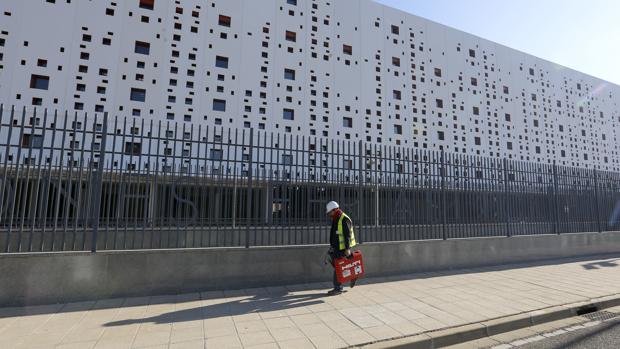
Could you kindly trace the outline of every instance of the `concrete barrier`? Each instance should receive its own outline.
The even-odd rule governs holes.
[[[15,306],[69,302],[107,298],[260,287],[327,281],[331,281],[331,268],[322,263],[327,246],[307,246],[240,248],[228,248],[99,252],[95,254],[85,253],[49,253],[4,255],[0,256],[0,306]],[[368,277],[489,266],[593,255],[620,253],[620,232],[608,232],[490,238],[460,239],[441,241],[416,241],[364,244],[361,248],[364,255]]]

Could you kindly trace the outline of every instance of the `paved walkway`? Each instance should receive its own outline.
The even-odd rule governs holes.
[[[168,348],[172,349],[185,348],[340,348],[475,322],[620,293],[620,259],[564,261],[559,264],[532,265],[509,269],[490,268],[470,270],[456,274],[442,273],[419,274],[395,278],[367,279],[339,297],[323,297],[330,283],[259,289],[106,300],[38,307],[0,309],[0,348]],[[326,280],[331,278],[330,270],[326,269]]]

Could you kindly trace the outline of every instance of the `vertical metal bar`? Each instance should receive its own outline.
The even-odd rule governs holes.
[[[112,249],[116,251],[118,242],[119,228],[122,217],[120,212],[122,205],[121,201],[123,193],[124,177],[123,161],[124,159],[123,155],[125,146],[124,141],[125,136],[123,131],[119,146],[118,155],[116,150],[116,146],[118,143],[119,130],[118,117],[116,117],[113,133],[113,146],[111,164],[111,169],[116,166],[116,175],[111,177],[110,185],[111,184],[110,190],[114,192],[114,205],[109,215],[113,220],[112,224],[114,225]],[[126,121],[124,117],[123,125]]]
[[[164,206],[164,200],[158,196],[160,190],[158,180],[161,178],[163,182],[163,190],[165,190],[165,170],[164,166],[161,166],[160,159],[160,155],[162,152],[161,143],[162,137],[161,133],[162,127],[161,119],[157,124],[157,143],[155,151],[155,166],[153,176],[154,176],[152,197],[151,199],[153,203],[153,215],[150,222],[151,228],[150,249],[155,245],[155,230],[159,231],[159,246],[161,246],[163,210]],[[151,125],[151,138],[153,134],[152,122]],[[157,220],[158,215],[160,217],[159,222],[160,222],[159,226],[157,225],[158,219]],[[164,158],[166,158],[165,151],[164,149]]]
[[[80,249],[82,251],[86,250],[87,239],[86,238],[88,229],[91,229],[91,241],[93,237],[92,224],[92,219],[91,215],[93,212],[93,206],[94,204],[93,199],[94,195],[93,191],[94,181],[96,177],[94,166],[94,159],[96,136],[96,126],[99,119],[97,114],[95,114],[92,124],[92,131],[88,131],[88,124],[86,124],[84,131],[90,134],[90,146],[88,164],[88,172],[85,181],[86,188],[85,207],[82,220],[82,227],[84,231],[82,242]]]
[[[282,135],[282,139],[283,145],[278,140],[278,149],[282,149],[282,156],[278,156],[277,161],[281,166],[282,170],[280,174],[283,185],[282,193],[284,202],[286,203],[285,208],[285,219],[286,235],[284,230],[282,233],[285,242],[283,244],[291,244],[291,233],[290,229],[291,225],[291,207],[290,192],[291,188],[290,173],[290,164],[288,164],[283,161],[283,157],[286,153],[286,149],[288,149],[287,143],[287,139],[286,135]]]
[[[58,112],[56,109],[54,113],[52,133],[52,137],[49,149],[49,159],[47,179],[46,186],[46,190],[43,203],[44,208],[43,213],[44,220],[41,229],[41,234],[40,251],[44,251],[44,243],[48,221],[49,198],[51,190],[52,182],[52,172],[53,168],[52,165],[54,161],[55,153],[55,145],[57,130],[58,116]],[[52,240],[50,244],[52,251],[53,249],[53,242],[54,240],[52,236]]]
[[[254,147],[253,140],[254,130],[250,128],[249,133],[249,150],[248,173],[247,204],[246,212],[247,216],[246,229],[245,243],[245,247],[248,248],[250,247],[250,228],[252,223],[251,214],[252,193],[253,189],[253,157]]]
[[[503,158],[503,165],[504,199],[504,203],[503,207],[504,215],[504,219],[506,234],[507,238],[511,236],[509,220],[509,207],[508,202],[509,198],[508,193],[508,162],[507,158]]]
[[[199,138],[204,144],[204,150],[203,167],[201,175],[202,184],[201,187],[200,194],[203,199],[203,213],[205,216],[201,223],[202,228],[201,235],[201,247],[205,247],[204,241],[203,239],[206,232],[208,244],[206,245],[211,247],[210,242],[209,211],[209,202],[207,197],[208,189],[207,175],[208,167],[207,158],[208,160],[208,125],[205,128],[205,135],[203,138]],[[201,132],[199,132],[201,137],[202,137]],[[200,146],[199,151],[200,153]]]
[[[65,251],[66,247],[66,240],[68,231],[69,223],[69,217],[71,210],[70,210],[73,194],[73,180],[75,148],[76,142],[77,117],[77,111],[74,114],[74,120],[72,124],[70,147],[71,152],[68,166],[69,176],[67,180],[67,187],[64,192],[65,196],[63,225],[62,238],[61,247],[62,245],[62,251]],[[75,210],[76,206],[74,202],[73,207]]]
[[[553,162],[553,175],[554,191],[553,196],[554,194],[554,219],[555,217],[554,232],[556,234],[560,234],[559,225],[559,213],[558,192],[558,184],[557,167],[555,159]]]
[[[357,189],[358,187],[357,200],[358,204],[357,217],[358,222],[357,229],[356,240],[359,244],[363,243],[363,213],[362,209],[365,201],[363,197],[363,183],[364,185],[363,167],[365,162],[363,153],[364,147],[363,142],[360,138],[358,148],[358,153],[359,161],[358,168]]]
[[[303,159],[300,154],[299,141],[299,135],[295,135],[295,143],[294,162],[295,162],[293,175],[294,181],[294,185],[295,189],[293,193],[295,200],[294,199],[295,207],[294,213],[295,235],[295,243],[296,245],[300,244],[302,238],[304,233],[304,227],[301,226],[300,221],[300,214],[302,211],[302,205],[301,196],[303,191],[303,187],[301,187],[300,170],[299,171],[300,161],[300,157],[302,161]],[[302,146],[303,144],[303,138],[302,140]]]
[[[191,235],[192,233],[192,247],[197,247],[197,233],[199,233],[200,217],[200,190],[199,192],[200,184],[200,165],[199,167],[200,159],[200,137],[201,125],[198,125],[197,132],[194,131],[194,126],[192,123],[190,130],[190,166],[194,166],[193,181],[193,185],[190,193],[193,206],[192,215],[193,213]]]
[[[23,205],[21,211],[20,236],[23,232],[25,223],[26,214],[26,210],[33,210],[32,201],[33,190],[31,186],[31,182],[30,178],[31,170],[32,150],[33,144],[29,144],[27,159],[28,159],[26,174],[26,182],[24,187],[25,197],[23,201]],[[30,122],[31,122],[30,132],[31,136],[30,137],[34,138],[35,134],[36,114],[36,107],[33,111],[33,115]],[[29,234],[28,251],[29,253],[31,251],[32,235],[33,234]],[[21,238],[17,241],[19,241],[19,245],[18,251],[21,252]]]
[[[135,138],[136,118],[133,118],[130,125],[130,144],[129,151],[125,150],[128,156],[128,166],[126,170],[128,175],[128,179],[127,190],[128,194],[124,202],[126,207],[125,234],[125,240],[124,249],[134,249],[135,242],[136,228],[134,220],[137,202],[135,200],[138,192],[137,189],[139,181],[139,169],[134,162],[136,153]],[[130,244],[128,247],[128,234],[131,233]],[[127,127],[124,128],[124,133],[127,133]],[[136,183],[134,183],[134,178],[136,179]]]
[[[220,237],[217,219],[217,195],[217,186],[215,185],[214,172],[214,166],[215,160],[213,155],[209,154],[210,162],[211,167],[209,173],[209,197],[213,198],[210,203],[209,208],[210,216],[209,214],[210,230],[214,232],[215,238],[215,246],[220,247],[224,246],[225,242],[220,242]],[[214,126],[212,134],[213,141],[211,143],[211,149],[215,149],[215,141],[216,129]],[[207,140],[208,138],[208,128],[207,130]]]
[[[170,215],[170,219],[178,225],[180,213],[180,209],[178,205],[176,181],[179,180],[175,176],[177,173],[176,167],[177,167],[176,161],[177,159],[177,147],[179,134],[178,131],[178,123],[174,122],[174,134],[173,138],[174,144],[172,152],[172,169],[171,174],[172,178],[171,185],[171,192]],[[170,239],[172,232],[173,226],[169,225],[168,227],[168,241],[167,248],[171,248],[170,243],[171,245]],[[179,248],[179,231],[175,229],[176,240],[174,248]],[[180,177],[182,163],[178,166],[178,177]],[[177,207],[174,205],[177,204]]]
[[[114,124],[112,132],[112,141],[111,158],[109,162],[109,176],[110,180],[107,186],[108,190],[106,222],[106,227],[104,243],[104,249],[108,249],[108,244],[109,236],[112,235],[113,239],[112,248],[116,250],[116,243],[118,231],[118,218],[116,213],[114,213],[114,230],[112,234],[110,234],[110,221],[114,212],[116,212],[119,205],[113,206],[114,202],[118,202],[118,198],[120,195],[120,172],[119,168],[122,167],[117,165],[116,176],[115,175],[114,167],[117,160],[116,150],[117,144],[117,134],[116,130],[118,129],[118,116],[114,116]],[[107,138],[107,132],[102,136]],[[103,127],[107,129],[107,123]],[[123,146],[121,144],[121,152]]]
[[[593,169],[594,181],[594,186],[595,206],[596,220],[598,232],[600,233],[602,232],[602,228],[600,216],[599,211],[600,213],[599,202],[599,198],[598,177],[598,171],[595,169]]]
[[[446,192],[446,182],[445,153],[442,148],[440,155],[440,165],[439,172],[441,184],[441,201],[442,226],[442,236],[443,240],[447,240],[446,221],[447,217]]]
[[[8,225],[7,236],[6,252],[9,252],[10,248],[10,237],[12,232],[14,215],[17,207],[18,210],[17,193],[19,187],[20,175],[20,169],[22,148],[21,144],[24,135],[25,119],[26,110],[24,106],[22,110],[22,115],[20,129],[20,136],[18,142],[20,142],[18,147],[15,168],[15,187],[12,194],[11,205],[9,205],[10,212]],[[19,252],[21,247],[21,231],[18,231],[16,252]],[[20,189],[20,196],[22,191],[24,189]]]
[[[85,149],[87,122],[88,116],[86,113],[84,116],[84,129],[80,128],[82,135],[80,155],[79,164],[79,175],[77,181],[77,197],[75,201],[76,205],[74,212],[74,230],[72,236],[71,246],[71,250],[74,251],[75,247],[77,232],[77,227],[79,222],[80,214],[84,205],[81,204],[82,198],[82,178],[84,166],[84,147]],[[87,231],[85,226],[82,230],[83,240],[86,240],[86,235]]]
[[[186,124],[184,123],[182,124],[181,147],[181,153],[180,166],[179,179],[183,181],[183,185],[182,190],[183,196],[180,200],[186,200],[185,196],[188,187],[189,189],[191,185],[191,164],[187,166],[187,170],[184,165],[186,160],[185,157],[185,145]],[[184,235],[183,243],[183,247],[187,249],[188,231],[188,225],[190,224],[190,220],[188,218],[188,214],[185,214],[182,204],[180,204],[184,201],[181,201],[178,206],[181,212],[180,216],[183,220],[183,237]],[[191,202],[187,202],[184,206],[190,206],[188,209],[188,213],[191,211]],[[180,247],[179,241],[180,231],[177,234],[177,248]],[[220,164],[220,171],[222,171],[222,167]]]
[[[406,232],[407,236],[406,240],[417,240],[417,231],[415,223],[415,219],[417,219],[417,211],[415,205],[415,199],[414,184],[415,186],[413,150],[410,147],[406,149],[406,177],[408,182],[406,186],[407,191],[406,202],[409,213],[406,220],[407,228]]]
[[[4,162],[2,166],[3,170],[3,174],[2,185],[0,191],[0,220],[2,220],[4,214],[4,210],[9,208],[4,206],[5,198],[5,190],[7,182],[7,178],[9,170],[8,165],[8,160],[10,152],[13,126],[14,114],[15,107],[12,105],[11,109],[8,127],[9,128],[6,143],[1,145],[5,146]],[[5,244],[5,253],[9,252],[10,235],[7,233]],[[0,126],[2,126],[2,122],[4,114],[4,106],[2,103],[0,106]]]
[[[101,198],[102,190],[103,174],[106,151],[106,146],[108,122],[108,114],[106,111],[103,118],[102,136],[100,148],[100,153],[95,181],[93,210],[92,217],[92,228],[93,230],[91,246],[91,252],[95,253],[97,250],[100,216]],[[96,122],[95,124],[95,130],[96,128]],[[94,133],[92,137],[95,137]],[[106,238],[107,240],[107,233]]]
[[[164,233],[166,233],[167,241],[169,244],[169,226],[172,218],[171,213],[172,201],[171,203],[172,193],[172,181],[173,165],[168,165],[168,150],[172,151],[170,144],[171,137],[167,136],[173,131],[170,128],[170,122],[166,122],[165,140],[164,143],[166,146],[162,167],[163,171],[162,186],[162,193],[164,193],[162,200],[159,230],[159,244],[158,248],[162,248],[164,243]],[[168,205],[164,204],[164,200]],[[173,156],[175,154],[169,153]],[[160,124],[160,130],[161,128],[161,122]],[[168,174],[170,171],[170,177]]]
[[[40,222],[44,227],[46,216],[42,213],[45,212],[43,202],[45,202],[38,197],[42,196],[41,191],[45,191],[45,189],[41,187],[42,174],[44,166],[43,157],[43,151],[45,147],[45,140],[48,115],[48,111],[46,108],[44,111],[43,126],[41,127],[42,139],[41,147],[39,149],[37,182],[35,192],[34,205],[32,202],[30,207],[34,207],[34,211],[32,217],[29,246],[29,251],[32,251],[32,246],[34,231],[36,225],[37,213],[40,213]],[[40,242],[39,246],[41,246],[45,235],[41,233]],[[36,251],[42,252],[42,247]],[[1,128],[1,121],[0,126]]]
[[[235,185],[236,165],[239,142],[238,143],[239,135],[238,129],[235,129],[235,137],[234,141],[232,140],[231,131],[229,128],[228,133],[227,151],[224,168],[225,168],[224,179],[224,187],[222,203],[223,203],[223,214],[224,222],[223,227],[228,230],[230,228],[227,217],[232,216],[232,211],[229,216],[229,212],[236,204],[236,199],[234,195],[234,187],[232,192],[230,189],[231,165],[229,164],[232,162],[233,171],[232,175],[233,179],[233,186]],[[234,230],[230,229],[231,234],[235,234]],[[243,130],[241,135],[245,134],[245,130]],[[231,147],[233,153],[231,158]],[[241,145],[241,151],[243,151],[243,147]]]
[[[154,205],[152,183],[153,177],[151,172],[153,171],[151,162],[153,135],[153,120],[150,120],[148,136],[148,147],[144,169],[142,169],[142,163],[140,160],[140,165],[141,171],[144,171],[144,190],[143,211],[142,234],[140,245],[140,249],[143,249],[145,245],[146,233],[146,229],[149,224],[153,216],[152,210]],[[141,145],[144,141],[144,121],[142,121],[140,140]],[[154,235],[151,234],[150,241]],[[152,173],[156,175],[156,171]]]

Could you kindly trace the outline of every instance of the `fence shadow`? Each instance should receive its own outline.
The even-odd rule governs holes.
[[[325,303],[320,298],[326,297],[325,293],[318,294],[314,293],[301,295],[290,294],[274,295],[256,295],[249,298],[244,298],[236,300],[189,309],[175,311],[147,318],[122,320],[106,323],[105,327],[121,326],[146,323],[163,324],[195,321],[201,320],[263,312],[274,312]]]
[[[601,261],[583,264],[582,267],[587,270],[592,270],[606,268],[614,267],[618,267],[619,266],[618,261],[620,261],[620,258],[617,259]]]

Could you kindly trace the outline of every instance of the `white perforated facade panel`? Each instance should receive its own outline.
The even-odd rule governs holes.
[[[19,1],[1,0],[0,5],[0,102],[10,105],[46,108],[135,117],[148,120],[171,120],[232,128],[252,128],[278,132],[419,148],[528,161],[613,170],[620,171],[618,154],[619,86],[601,80],[409,14],[366,0],[210,0],[156,1],[141,0],[111,1],[45,0]]]

